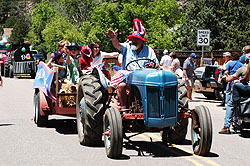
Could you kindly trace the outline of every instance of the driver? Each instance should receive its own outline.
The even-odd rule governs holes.
[[[117,32],[114,31],[109,29],[106,33],[112,40],[112,43],[115,48],[120,51],[123,56],[122,65],[122,69],[125,70],[128,63],[134,60],[139,59],[145,58],[150,59],[154,61],[156,65],[154,67],[152,63],[148,64],[147,61],[142,60],[137,63],[132,63],[128,66],[128,70],[130,70],[134,71],[138,69],[140,69],[140,67],[157,68],[159,67],[159,62],[156,56],[154,51],[151,47],[143,45],[145,44],[143,43],[147,41],[144,37],[145,32],[144,27],[143,27],[144,33],[142,33],[136,29],[134,27],[134,31],[133,34],[129,35],[128,38],[130,41],[129,43],[125,43],[121,44],[117,39]],[[127,100],[126,91],[126,84],[122,81],[117,89],[117,95],[119,99],[121,107],[121,109],[126,109]],[[140,23],[139,25],[143,26],[142,21],[138,23]],[[139,63],[140,66],[138,66]]]

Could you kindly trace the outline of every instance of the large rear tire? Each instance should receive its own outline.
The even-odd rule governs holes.
[[[9,77],[12,78],[14,77],[13,69],[13,65],[10,65],[9,70]]]
[[[4,76],[4,63],[2,63],[1,66],[1,76]]]
[[[101,142],[103,129],[103,117],[105,110],[105,105],[107,101],[107,94],[108,96],[107,90],[103,87],[98,79],[92,75],[86,75],[80,78],[77,100],[77,126],[79,141],[80,143],[85,145],[92,146],[97,144]]]
[[[106,153],[108,157],[113,158],[120,158],[122,154],[123,135],[122,128],[122,121],[120,113],[118,109],[111,107],[106,110],[104,117],[104,123],[103,127],[104,133],[104,141]]]
[[[212,142],[212,121],[211,116],[209,110],[206,106],[200,105],[202,106],[196,106],[193,113],[195,114],[196,119],[198,127],[194,129],[193,126],[193,119],[192,122],[191,129],[191,133],[192,145],[194,153],[198,155],[207,155],[210,150]]]
[[[9,77],[9,73],[10,63],[10,59],[8,58],[6,58],[4,64],[4,75],[5,77]]]
[[[34,95],[34,120],[35,124],[39,127],[46,127],[48,122],[48,115],[40,115],[40,92],[38,91],[36,91]]]
[[[180,143],[185,140],[187,132],[188,120],[189,119],[178,119],[176,126],[173,126],[169,128],[166,128],[161,131],[162,141],[165,143]],[[188,101],[189,101],[187,97],[187,89],[186,89],[184,81],[182,79],[178,79],[178,112],[182,112],[180,111],[184,108],[188,108]]]

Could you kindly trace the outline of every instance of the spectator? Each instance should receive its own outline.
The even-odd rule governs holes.
[[[239,60],[240,54],[237,52],[232,52],[232,60],[234,61],[232,61],[227,64],[225,74],[224,72],[224,77],[227,77],[233,75],[239,68],[243,66],[243,65]],[[229,100],[231,95],[231,82],[228,82],[226,88],[225,99],[225,103],[228,103]]]
[[[224,108],[225,104],[225,93],[224,91],[226,90],[227,84],[226,79],[225,81],[226,76],[223,76],[225,71],[226,71],[226,67],[229,62],[231,62],[230,57],[231,59],[231,53],[229,52],[224,52],[223,54],[223,58],[224,62],[222,66],[219,67],[220,74],[220,78],[221,76],[222,78],[220,82],[222,83],[224,89],[222,92],[222,97],[223,95],[222,102],[218,105],[216,106],[223,106]]]
[[[172,61],[171,66],[172,67],[170,67],[173,72],[175,73],[177,69],[180,69],[180,62],[178,58],[176,57],[176,53],[175,52],[171,52],[170,55]]]
[[[224,120],[224,126],[219,132],[219,134],[230,134],[230,123],[232,119],[232,112],[234,111],[235,107],[234,108],[234,103],[239,101],[238,88],[238,87],[243,90],[247,92],[249,95],[250,90],[249,86],[246,86],[246,87],[241,83],[236,83],[233,85],[232,92],[232,99],[230,99],[228,103],[226,108],[226,112]],[[226,80],[227,82],[231,82],[235,80],[237,80],[241,77],[244,77],[246,73],[248,64],[250,59],[250,53],[247,57],[246,55],[245,63],[242,67],[237,70],[236,73],[226,78]],[[243,87],[245,88],[242,88]]]
[[[212,65],[217,66],[219,65],[217,61],[216,61],[214,57],[212,59]]]
[[[239,60],[243,65],[245,62],[246,55],[244,55],[250,51],[250,45],[246,45],[248,46],[243,47],[242,51],[243,53]]]
[[[171,69],[172,60],[170,56],[168,54],[168,50],[164,50],[163,53],[163,57],[162,57],[160,62],[160,66],[162,66],[164,70],[170,71]]]
[[[197,60],[196,58],[196,54],[191,52],[190,57],[189,57],[184,61],[183,66],[183,78],[185,81],[186,87],[187,85],[187,95],[190,101],[192,101],[192,90],[194,86],[194,77],[193,79],[194,74],[195,62],[193,62]]]

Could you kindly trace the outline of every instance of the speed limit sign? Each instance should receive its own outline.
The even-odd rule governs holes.
[[[210,44],[210,30],[197,30],[197,46],[209,46]]]

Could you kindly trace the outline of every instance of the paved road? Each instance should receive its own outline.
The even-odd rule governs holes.
[[[51,116],[48,128],[37,128],[32,120],[33,114],[33,93],[32,84],[33,80],[29,79],[15,79],[4,78],[4,87],[0,88],[0,166],[30,165],[35,166],[45,165],[60,166],[101,165],[139,165],[155,165],[159,166],[172,165],[181,165],[185,166],[194,165],[210,165],[214,166],[223,165],[249,165],[248,159],[250,152],[250,131],[246,131],[243,135],[238,134],[224,135],[217,134],[223,125],[223,120],[225,112],[222,108],[215,106],[220,102],[213,100],[208,100],[199,94],[194,94],[194,102],[189,103],[191,108],[203,104],[209,107],[213,121],[213,142],[211,152],[208,157],[202,157],[193,155],[191,146],[190,131],[189,131],[185,142],[181,145],[166,146],[161,143],[161,139],[159,133],[145,133],[131,137],[131,141],[124,140],[123,157],[119,160],[108,159],[105,154],[105,150],[103,146],[97,147],[87,147],[79,145],[76,128],[76,124],[74,118],[70,118],[59,116]],[[132,132],[130,135],[136,134]]]

